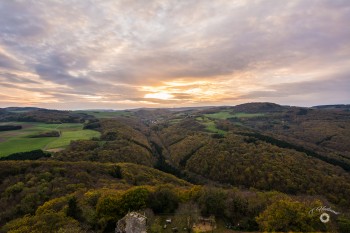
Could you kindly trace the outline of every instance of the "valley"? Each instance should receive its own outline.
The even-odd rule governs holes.
[[[171,228],[196,230],[191,225],[205,224],[203,219],[215,218],[215,232],[254,231],[335,231],[346,232],[349,226],[350,166],[350,112],[343,108],[306,108],[283,106],[271,103],[250,103],[234,106],[182,109],[138,109],[105,113],[101,111],[69,111],[51,114],[51,110],[37,110],[9,112],[4,109],[0,110],[1,125],[22,125],[21,129],[0,132],[0,147],[3,159],[0,163],[1,180],[0,189],[2,193],[0,200],[2,232],[24,231],[24,227],[39,231],[48,227],[46,218],[55,219],[53,224],[62,229],[70,228],[77,232],[113,232],[117,221],[130,211],[139,211],[147,213],[149,232],[171,232]],[[332,217],[332,223],[322,224],[316,215],[309,215],[308,210],[319,206],[330,206],[343,214]],[[175,221],[170,228],[164,228],[164,223],[169,217]],[[40,155],[38,148],[50,153]],[[55,137],[52,131],[60,131],[59,137]],[[275,219],[268,217],[276,211]],[[30,115],[29,121],[13,121],[27,119]],[[54,148],[62,148],[62,150],[49,150]],[[298,216],[297,222],[293,216]],[[43,222],[38,225],[33,222]]]

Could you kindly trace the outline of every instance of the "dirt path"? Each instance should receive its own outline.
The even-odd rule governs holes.
[[[52,149],[49,149],[44,151],[53,152],[59,152],[65,149],[63,148],[56,148]]]
[[[62,150],[62,148],[47,149],[49,150],[45,149],[53,142],[49,142],[43,149],[43,150],[51,152],[57,152]],[[58,140],[62,135],[62,131],[57,128],[61,127],[58,125],[57,124],[56,128],[52,129],[55,130],[57,130],[59,134],[59,136],[55,139]],[[54,151],[54,150],[58,150],[59,151]]]

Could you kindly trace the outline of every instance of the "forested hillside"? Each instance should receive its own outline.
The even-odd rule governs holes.
[[[69,121],[84,122],[85,128],[100,132],[101,136],[88,140],[72,141],[67,149],[49,154],[39,151],[30,152],[26,161],[26,154],[10,155],[11,161],[0,161],[0,203],[1,209],[0,220],[2,232],[59,232],[108,232],[114,232],[116,221],[124,216],[129,210],[141,210],[150,213],[149,232],[170,232],[170,229],[163,229],[159,216],[166,215],[179,220],[182,216],[215,217],[217,221],[217,232],[230,232],[230,230],[251,231],[327,231],[349,232],[350,228],[350,112],[345,108],[306,108],[283,106],[270,103],[251,103],[232,107],[173,109],[142,109],[123,112],[90,115],[86,113],[67,112],[32,109],[21,111],[1,110],[1,121],[27,121],[52,123]],[[318,215],[310,215],[309,210],[320,206],[329,206],[342,214],[331,216],[331,222],[327,224],[321,222]]]
[[[66,111],[52,110],[37,108],[17,108],[11,107],[13,108],[0,108],[0,122],[12,121],[25,122],[37,122],[54,123],[52,124],[59,123],[80,123],[86,121],[84,120],[92,117],[82,113],[75,113],[71,111]]]

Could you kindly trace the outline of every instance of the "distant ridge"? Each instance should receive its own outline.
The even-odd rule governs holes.
[[[337,104],[333,105],[322,105],[314,106],[311,108],[320,109],[337,109],[350,110],[350,104]]]
[[[234,105],[205,106],[171,107],[165,107],[151,108],[145,107],[125,109],[88,109],[66,110],[57,110],[59,111],[69,111],[73,112],[86,111],[107,112],[111,112],[128,111],[133,112],[145,110],[159,110],[178,111],[197,110],[233,108],[238,111],[279,111],[289,107],[311,108],[314,109],[337,109],[350,110],[350,104],[344,104],[322,105],[318,105],[310,107],[305,107],[285,105],[280,105],[275,103],[269,102],[248,102],[250,103],[245,103]],[[19,112],[47,110],[55,110],[57,109],[51,109],[36,107],[5,107],[0,109],[0,111],[15,112]]]
[[[161,110],[178,111],[196,110],[203,110],[207,109],[212,108],[227,107],[225,106],[200,106],[196,107],[176,107],[156,108],[143,108],[127,109],[128,111],[132,111],[149,110]]]
[[[20,112],[27,111],[33,111],[38,110],[42,110],[45,108],[31,107],[5,107],[7,108],[2,108],[3,110],[13,112],[22,111]]]
[[[254,102],[252,103],[247,103],[234,106],[234,110],[240,112],[252,113],[259,112],[278,112],[283,110],[287,108],[286,107],[274,103],[266,102]]]

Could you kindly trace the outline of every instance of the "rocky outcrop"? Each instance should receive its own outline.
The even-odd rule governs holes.
[[[117,227],[116,225],[115,233],[146,233],[147,231],[147,218],[143,215],[139,213],[135,212],[130,212],[123,218],[117,222]]]

